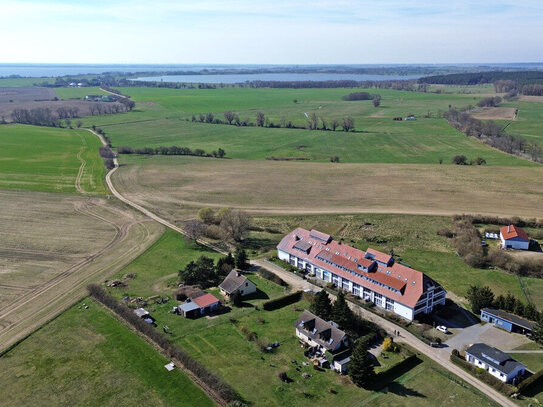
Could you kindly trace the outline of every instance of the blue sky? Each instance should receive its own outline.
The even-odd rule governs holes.
[[[195,0],[191,1],[145,0],[116,1],[92,0],[32,0],[24,1],[0,0],[0,36],[3,40],[0,62],[59,63],[200,63],[247,64],[428,63],[543,62],[543,0],[448,1],[398,0],[357,1],[353,0],[276,1],[246,0],[221,1]]]

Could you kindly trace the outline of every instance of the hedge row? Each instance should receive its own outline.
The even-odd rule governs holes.
[[[283,307],[297,302],[301,300],[303,292],[301,291],[296,291],[296,292],[265,302],[262,306],[264,310],[269,311],[275,310]]]
[[[134,314],[133,310],[109,295],[103,288],[96,284],[92,284],[87,287],[89,294],[114,312],[144,335],[154,342],[171,358],[179,360],[183,365],[218,395],[227,402],[229,402],[241,399],[240,395],[227,383],[222,379],[210,371],[199,362],[194,359],[183,349],[176,345],[171,343],[163,334]]]
[[[468,362],[462,357],[457,355],[458,353],[453,351],[450,357],[451,362],[452,362],[470,373],[474,376],[478,378],[498,391],[508,396],[508,397],[517,392],[516,388],[513,386],[503,382],[496,378],[491,375],[483,369],[478,368],[474,365]]]
[[[543,369],[541,369],[531,376],[522,381],[517,387],[519,392],[525,394],[536,386],[540,385],[543,379]]]

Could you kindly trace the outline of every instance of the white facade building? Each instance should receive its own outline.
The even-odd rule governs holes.
[[[445,304],[446,291],[437,283],[422,273],[401,264],[395,263],[393,257],[369,248],[366,252],[333,240],[329,235],[313,230],[309,231],[299,228],[284,237],[277,247],[278,258],[323,280],[331,283],[363,299],[370,301],[383,308],[411,321],[420,313],[430,313],[435,306]]]
[[[497,349],[482,343],[478,343],[473,345],[465,351],[465,358],[468,362],[486,370],[493,376],[504,382],[510,382],[514,379],[524,374],[525,370],[525,366],[521,363],[515,360],[503,352]]]
[[[500,238],[502,247],[506,249],[527,250],[529,249],[530,240],[525,231],[513,225],[508,225],[510,226],[505,226],[500,229]]]

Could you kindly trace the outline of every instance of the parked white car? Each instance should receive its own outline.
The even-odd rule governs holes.
[[[446,334],[449,332],[446,326],[440,325],[436,327],[437,330]]]

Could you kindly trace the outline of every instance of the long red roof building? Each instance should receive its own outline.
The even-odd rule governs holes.
[[[332,283],[345,290],[399,315],[409,320],[413,320],[416,314],[421,312],[430,313],[436,305],[445,303],[446,292],[440,285],[421,272],[395,262],[392,256],[369,248],[366,252],[332,239],[330,235],[314,230],[309,231],[302,228],[298,228],[283,238],[277,247],[279,258],[299,268],[304,269],[321,279]]]

